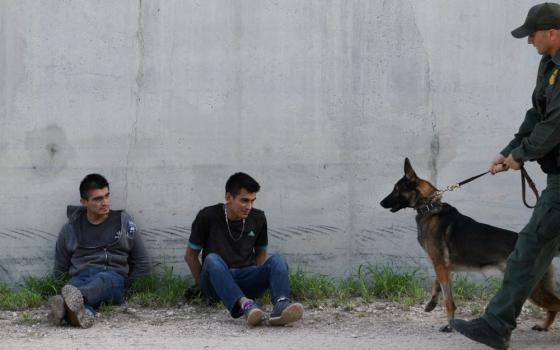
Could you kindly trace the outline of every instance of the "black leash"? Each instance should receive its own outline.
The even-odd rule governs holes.
[[[534,182],[529,175],[524,167],[521,167],[520,172],[521,176],[522,188],[522,198],[523,202],[526,207],[531,209],[535,207],[528,204],[526,200],[526,182],[533,192],[538,202],[539,196],[538,191]],[[469,183],[489,173],[491,171],[487,171],[480,174],[474,176],[455,184],[448,186],[443,190],[436,191],[433,197],[432,201],[442,196],[444,192],[453,191],[468,183]]]
[[[486,171],[486,172],[479,174],[462,181],[458,183],[447,186],[444,190],[437,190],[433,196],[433,201],[437,198],[442,196],[444,192],[451,191],[458,189],[465,184],[466,184],[475,180],[489,173],[489,171]]]
[[[489,173],[489,171],[487,171],[485,172],[467,179],[463,181],[458,183],[458,187],[461,187],[463,185],[473,181]]]

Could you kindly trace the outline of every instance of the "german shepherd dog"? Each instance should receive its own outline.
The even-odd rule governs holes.
[[[416,175],[407,157],[404,164],[404,176],[396,183],[392,192],[380,202],[381,206],[393,212],[406,208],[412,208],[417,210],[416,220],[418,233],[418,241],[429,257],[435,270],[436,278],[432,284],[431,299],[424,308],[427,313],[436,307],[439,295],[442,291],[448,320],[453,319],[456,308],[452,294],[451,271],[480,271],[491,267],[504,272],[507,258],[513,250],[517,240],[517,233],[478,222],[462,214],[454,207],[441,201],[434,186]],[[547,317],[543,324],[534,326],[534,330],[547,331],[554,321],[556,315],[560,310],[560,300],[554,292],[554,272],[552,264],[530,296],[529,301],[547,310]],[[453,331],[447,324],[439,330],[446,332]]]

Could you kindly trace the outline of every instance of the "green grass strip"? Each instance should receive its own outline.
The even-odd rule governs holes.
[[[35,292],[24,289],[17,291],[12,291],[8,286],[4,284],[0,284],[0,309],[7,310],[18,310],[37,307],[41,305],[44,301],[44,298],[39,294]]]
[[[188,286],[187,280],[184,277],[173,274],[173,268],[165,265],[160,271],[156,271],[147,276],[142,277],[136,280],[128,291],[125,297],[128,303],[137,304],[141,306],[152,307],[172,306],[182,302],[185,291]]]
[[[361,265],[349,277],[339,278],[299,270],[291,273],[289,277],[292,299],[301,302],[310,307],[316,307],[320,305],[330,305],[351,308],[355,302],[368,303],[377,300],[386,300],[398,303],[405,307],[425,303],[429,298],[429,290],[433,277],[426,277],[417,271],[405,272],[393,267],[368,265]],[[183,302],[185,290],[191,285],[189,278],[175,274],[171,266],[163,266],[152,273],[135,281],[125,295],[125,302],[145,307],[170,307]],[[56,279],[51,274],[43,277],[26,277],[16,290],[12,290],[5,284],[0,283],[0,309],[9,310],[18,310],[37,307],[45,303],[49,296],[59,293],[67,278]],[[470,279],[464,274],[455,274],[453,281],[453,293],[456,302],[488,300],[499,289],[501,278],[491,278],[479,283]],[[270,298],[268,293],[258,300],[262,303],[268,303]],[[106,314],[113,311],[110,306],[104,306]]]

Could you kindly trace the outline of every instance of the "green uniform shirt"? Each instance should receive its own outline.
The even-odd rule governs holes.
[[[560,51],[553,57],[544,54],[541,60],[538,71],[536,85],[532,95],[532,108],[527,111],[525,118],[514,138],[500,153],[505,156],[512,155],[513,159],[519,162],[523,161],[540,160],[547,156],[553,156],[555,161],[557,156],[557,149],[560,144],[560,87],[558,81],[560,78]]]

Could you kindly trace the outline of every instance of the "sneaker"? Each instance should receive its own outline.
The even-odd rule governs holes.
[[[65,311],[64,300],[61,295],[56,295],[49,298],[48,302],[49,308],[48,320],[54,325],[60,325],[65,316]]]
[[[467,321],[459,319],[452,319],[450,322],[451,327],[463,335],[477,342],[481,343],[498,350],[507,350],[509,346],[510,333],[505,336],[501,335],[497,332],[482,318],[478,318],[470,321]]]
[[[249,299],[243,303],[242,308],[243,313],[246,319],[247,324],[250,326],[257,326],[262,322],[264,313],[257,305],[253,300]]]
[[[74,286],[70,285],[65,285],[62,289],[62,296],[66,305],[67,314],[68,320],[73,326],[84,328],[88,328],[92,326],[94,322],[94,316],[91,311],[85,308],[84,301],[82,294],[79,289]]]
[[[303,313],[303,306],[298,303],[291,303],[290,299],[286,298],[279,298],[275,304],[269,319],[269,324],[273,326],[281,326],[298,321],[298,320],[302,319]]]

